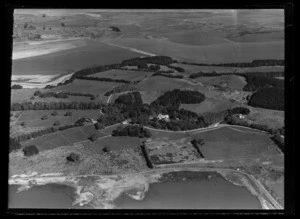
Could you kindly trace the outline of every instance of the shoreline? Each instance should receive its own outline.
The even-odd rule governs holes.
[[[69,79],[75,72],[73,72],[69,74],[61,74],[61,76],[55,75],[17,75],[17,77],[22,78],[28,78],[28,81],[33,81],[31,82],[19,82],[11,81],[11,85],[17,84],[22,86],[24,88],[43,88],[48,85],[56,85],[59,83],[61,83]],[[42,82],[43,79],[47,81],[48,82]],[[35,80],[37,80],[37,82],[32,82]],[[42,81],[39,83],[38,80]],[[53,78],[57,78],[53,80],[52,80]]]
[[[93,176],[91,180],[89,176],[65,176],[59,173],[50,173],[39,176],[35,173],[33,177],[27,178],[23,173],[23,177],[12,176],[9,180],[9,185],[21,185],[18,190],[19,192],[27,190],[34,186],[50,184],[61,184],[73,187],[75,190],[75,199],[72,204],[82,206],[88,204],[97,209],[111,209],[115,208],[114,201],[124,193],[134,190],[134,194],[129,194],[130,197],[136,200],[142,200],[145,196],[145,194],[148,190],[151,183],[159,182],[164,173],[185,171],[206,172],[214,172],[219,174],[226,180],[237,186],[245,187],[251,194],[257,198],[261,205],[262,209],[274,209],[267,200],[262,197],[248,180],[241,174],[237,174],[239,178],[236,180],[230,178],[230,174],[234,173],[233,171],[216,169],[203,169],[199,170],[191,168],[177,168],[173,169],[169,169],[148,171],[139,173],[132,173],[126,174]]]

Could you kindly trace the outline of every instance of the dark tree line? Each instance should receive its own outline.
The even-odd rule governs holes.
[[[204,156],[200,149],[200,146],[201,148],[204,144],[204,143],[203,139],[193,139],[191,142],[191,143],[195,149],[196,149],[199,154],[201,158],[204,158]]]
[[[169,78],[177,78],[181,79],[184,77],[181,75],[176,75],[166,74],[162,72],[159,72],[159,71],[151,75],[151,77],[160,76],[166,77]]]
[[[69,92],[46,92],[42,93],[41,91],[36,91],[34,94],[34,96],[37,96],[41,98],[55,97],[56,98],[68,98],[70,96],[82,96],[93,97],[96,95],[88,93],[73,92],[75,93]]]
[[[124,83],[131,83],[131,81],[126,80],[122,79],[118,79],[106,78],[93,77],[89,76],[89,77],[82,76],[78,76],[77,79],[86,80],[101,81],[111,82]]]
[[[212,64],[196,63],[182,62],[180,63],[185,64],[201,66],[216,66],[233,67],[238,67],[242,68],[247,67],[252,67],[269,66],[276,66],[276,65],[280,66],[284,66],[284,60],[268,59],[265,60],[254,60],[251,62],[230,63]]]
[[[152,135],[150,131],[146,129],[142,126],[138,125],[127,125],[129,126],[121,127],[123,126],[118,126],[117,129],[113,130],[112,132],[112,136],[126,136],[135,137],[146,138],[150,138]]]
[[[12,147],[14,147],[15,142],[20,142],[29,140],[33,138],[36,138],[41,136],[59,131],[61,131],[72,128],[82,126],[85,124],[86,120],[86,118],[79,118],[74,124],[57,127],[51,127],[41,130],[35,131],[33,132],[20,135],[10,139],[12,139]]]
[[[11,89],[22,89],[24,87],[22,86],[17,84],[13,84],[15,85],[12,85]]]
[[[142,105],[143,103],[140,93],[141,92],[135,91],[134,92],[130,92],[126,94],[120,95],[115,101],[116,104],[131,105]]]
[[[99,109],[105,105],[101,103],[91,102],[43,102],[35,102],[34,104],[31,102],[25,102],[23,103],[12,103],[11,106],[11,111],[38,110],[55,110],[74,109],[79,109],[83,110],[88,109]]]
[[[284,138],[279,135],[281,134],[276,134],[271,137],[271,138],[274,142],[280,149],[284,154],[284,143],[285,145],[284,140]]]
[[[152,169],[154,167],[149,156],[148,148],[147,147],[144,142],[141,144],[141,149],[146,161],[147,166]]]
[[[249,105],[255,107],[259,107],[268,109],[279,110],[284,110],[284,89],[272,87],[268,87],[270,88],[262,88],[260,89],[251,96],[249,101],[248,104]]]
[[[153,57],[134,58],[127,60],[122,61],[121,64],[123,66],[137,66],[142,63],[160,65],[169,65],[173,63],[173,59],[171,57],[165,56],[151,56]]]

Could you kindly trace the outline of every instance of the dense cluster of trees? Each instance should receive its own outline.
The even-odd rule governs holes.
[[[10,137],[9,140],[9,153],[11,153],[13,151],[17,150],[21,148],[21,145],[19,141],[15,138]]]
[[[269,77],[261,75],[245,74],[247,84],[244,86],[243,90],[246,91],[255,91],[261,88],[264,88],[272,86],[272,87],[279,88],[284,88],[284,80],[276,79],[278,78]]]
[[[96,102],[34,102],[36,103],[29,102],[25,102],[23,103],[12,103],[11,106],[11,111],[32,110],[55,110],[74,109],[83,109],[81,110],[90,109],[99,109],[104,106],[104,104]]]
[[[142,105],[143,103],[140,93],[141,92],[135,91],[134,92],[130,92],[119,96],[115,101],[116,104],[131,105]]]
[[[22,89],[24,87],[22,86],[17,84],[13,84],[15,85],[12,85],[11,89]]]
[[[127,91],[135,91],[139,90],[137,88],[132,86],[132,84],[123,84],[125,85],[120,85],[115,87],[111,90],[105,93],[104,96],[110,96],[112,94],[119,93]]]
[[[122,126],[118,126],[117,129],[113,130],[112,132],[112,136],[125,136],[136,137],[145,138],[149,138],[152,136],[151,132],[143,127],[144,126],[138,125],[129,125],[124,127]]]
[[[89,77],[82,76],[78,76],[77,79],[86,80],[102,81],[110,82],[125,83],[131,83],[131,81],[126,80],[122,79],[118,79],[106,78],[93,77],[89,76]]]
[[[175,89],[171,91],[168,91],[162,95],[155,101],[151,105],[170,106],[178,106],[178,108],[181,103],[186,104],[202,103],[205,99],[205,95],[197,91],[189,90],[183,90]]]
[[[147,57],[139,58],[141,57],[134,58],[127,60],[122,61],[121,64],[123,66],[138,66],[140,64],[144,65],[144,63],[148,64],[163,65],[168,65],[172,64],[173,61],[171,57],[165,56],[150,56],[152,57]]]
[[[23,149],[24,156],[32,156],[38,154],[39,152],[38,148],[34,145],[28,145],[30,146],[25,146]]]
[[[183,64],[195,65],[202,66],[216,66],[233,67],[240,67],[240,68],[265,66],[276,66],[276,65],[280,66],[284,66],[284,60],[268,59],[264,60],[254,60],[251,62],[230,63],[212,64],[196,63],[180,62]]]
[[[260,89],[251,96],[249,101],[248,103],[250,106],[276,110],[284,110],[284,89],[272,87],[268,87],[270,88],[264,88]]]

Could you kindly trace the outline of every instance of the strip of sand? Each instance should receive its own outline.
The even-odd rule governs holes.
[[[24,42],[21,44],[16,44],[13,46],[13,50],[12,59],[15,60],[33,57],[37,56],[44,55],[61,51],[85,46],[87,44],[83,41],[85,40],[75,38],[75,39],[71,38],[73,39],[58,40],[54,40],[32,41]]]

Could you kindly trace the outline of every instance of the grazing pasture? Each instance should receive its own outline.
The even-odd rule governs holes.
[[[124,83],[108,82],[101,81],[85,80],[75,79],[72,83],[62,86],[51,89],[51,91],[55,92],[59,91],[66,92],[80,92],[98,94],[102,94],[111,89],[113,88],[111,87],[117,86],[122,84]]]
[[[276,150],[277,146],[270,140],[270,136],[261,132],[249,129],[236,127],[223,127],[210,131],[202,132],[190,133],[191,137],[199,138],[204,140],[205,144],[200,148],[206,159],[210,160],[217,159],[233,159],[241,157],[256,156],[279,154]]]
[[[100,116],[100,114],[99,110],[30,110],[26,111],[23,111],[23,112],[18,121],[15,125],[19,125],[23,122],[25,122],[26,126],[29,127],[47,127],[52,126],[55,121],[59,121],[60,122],[60,126],[73,124],[75,122],[80,118],[91,118],[95,120]],[[72,112],[72,116],[65,116],[66,112]],[[55,111],[59,114],[55,116],[51,115],[53,111]],[[41,119],[45,114],[49,118],[44,120]]]
[[[116,137],[108,136],[110,137],[106,137],[97,139],[91,147],[91,149],[98,153],[102,153],[103,148],[109,146],[111,150],[117,150],[133,148],[134,149],[140,147],[140,141],[138,137],[134,137],[122,136]]]
[[[238,105],[237,103],[234,103],[229,100],[224,98],[222,99],[206,98],[204,101],[199,104],[181,104],[180,107],[181,108],[192,111],[193,112],[199,113],[212,112],[216,112],[228,109]]]
[[[147,92],[164,92],[175,89],[190,89],[199,90],[204,88],[200,85],[191,83],[192,82],[189,83],[186,81],[179,79],[175,79],[159,76],[155,77],[150,77],[134,86],[142,91]]]

